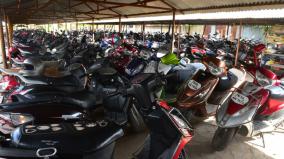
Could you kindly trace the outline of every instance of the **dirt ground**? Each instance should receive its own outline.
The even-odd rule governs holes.
[[[283,147],[284,141],[284,128],[282,127],[271,133],[264,134],[264,139],[265,147],[261,137],[257,136],[253,138],[247,138],[237,135],[227,149],[223,151],[219,152],[215,152],[211,149],[210,144],[215,131],[217,129],[214,118],[210,118],[205,121],[195,126],[195,135],[194,137],[187,146],[186,149],[188,152],[190,159],[253,159],[284,159],[284,151]],[[146,132],[138,134],[128,133],[124,138],[120,139],[117,145],[115,155],[115,159],[127,159],[131,158],[132,154],[142,145],[143,141],[147,134]]]

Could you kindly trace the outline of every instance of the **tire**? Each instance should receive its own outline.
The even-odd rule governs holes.
[[[187,153],[183,148],[178,158],[179,159],[189,159],[189,155]]]
[[[132,102],[131,101],[131,106],[129,110],[129,122],[133,131],[137,133],[140,132],[144,131],[146,128],[143,118],[139,112],[137,103],[138,104],[136,100],[134,98]]]
[[[221,151],[225,149],[232,140],[236,133],[237,129],[238,128],[222,128],[218,127],[218,128],[215,132],[214,137],[213,137],[211,145],[214,150],[217,151]]]
[[[183,113],[185,117],[190,124],[194,125],[198,124],[204,120],[206,118],[198,117],[195,115],[195,111],[191,110],[186,110],[188,111],[184,111]]]

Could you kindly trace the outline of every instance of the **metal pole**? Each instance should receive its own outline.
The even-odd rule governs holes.
[[[65,22],[65,31],[67,31],[67,22]]]
[[[226,34],[228,40],[229,37],[229,29],[230,25],[227,25],[227,27]]]
[[[104,35],[104,39],[105,37],[105,29],[106,27],[104,23],[103,29]]]
[[[94,19],[92,19],[92,36],[93,42],[95,42],[95,38],[94,27]]]
[[[76,19],[76,31],[78,31],[78,21]]]
[[[171,53],[172,53],[174,49],[175,35],[174,36],[175,32],[175,10],[173,10],[173,14],[172,25],[172,40],[171,49]]]
[[[8,67],[6,59],[5,44],[4,39],[3,26],[2,21],[2,17],[0,17],[0,51],[2,56],[2,60],[4,68],[7,69]]]
[[[204,34],[206,30],[207,25],[204,25],[202,36],[203,38],[204,36]]]
[[[180,51],[180,38],[181,28],[181,24],[179,24],[179,30],[178,35],[178,39],[177,46],[178,44],[177,48],[178,46],[178,53],[177,51],[179,57]]]
[[[143,39],[143,43],[145,40],[145,23],[143,22],[142,27],[142,31]]]
[[[163,31],[163,24],[161,24],[161,34]]]
[[[119,16],[119,33],[121,33],[121,26],[122,28],[121,24],[122,26],[121,21],[121,16]]]
[[[237,65],[239,52],[240,42],[240,40],[242,32],[242,19],[240,22],[239,30],[238,41],[236,53],[235,58],[235,68]]]

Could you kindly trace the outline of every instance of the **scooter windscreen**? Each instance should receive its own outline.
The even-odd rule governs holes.
[[[262,89],[254,84],[249,82],[246,82],[241,88],[236,90],[233,92],[230,100],[220,107],[218,111],[217,110],[216,118],[218,126],[223,127],[233,127],[247,123],[251,121],[257,112],[258,108],[266,101],[270,93],[266,90]]]

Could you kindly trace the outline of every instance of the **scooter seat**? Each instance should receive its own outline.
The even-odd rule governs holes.
[[[284,88],[283,88],[279,86],[271,86],[269,89],[269,90],[271,94],[271,98],[278,99],[283,99],[284,101]]]
[[[244,81],[245,75],[246,74],[242,71],[238,69],[234,68],[233,68],[229,70],[228,75],[228,76],[224,78],[220,78],[220,80],[217,86],[216,85],[216,90],[219,91],[225,91],[231,89],[233,87],[239,87],[239,86],[242,82],[240,81]]]
[[[96,95],[92,92],[84,90],[83,91],[75,92],[67,95],[63,98],[63,102],[73,104],[79,106],[84,109],[88,110],[95,109],[97,105],[102,104],[102,100],[97,100]]]
[[[113,123],[109,122],[105,120],[97,120],[99,121],[87,122],[66,123],[46,124],[41,124],[31,125],[27,126],[23,125],[14,130],[11,135],[11,138],[13,146],[20,150],[24,149],[40,151],[46,149],[53,150],[50,148],[56,149],[55,155],[57,155],[52,157],[73,159],[82,157],[95,159],[96,158],[111,158],[113,154],[115,143],[116,140],[123,136],[123,130],[118,126]],[[43,130],[39,127],[48,127],[48,129]],[[55,127],[51,125],[57,125]]]

